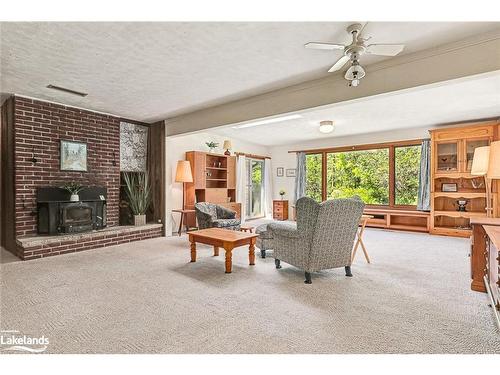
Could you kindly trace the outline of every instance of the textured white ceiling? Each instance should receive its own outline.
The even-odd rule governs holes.
[[[422,127],[430,127],[440,124],[494,117],[500,117],[500,72],[494,72],[473,77],[396,92],[345,102],[300,113],[303,117],[298,119],[246,128],[235,129],[230,126],[215,129],[211,132],[230,138],[249,140],[255,143],[268,146],[287,144],[296,144],[304,141],[400,129]],[[336,123],[334,132],[329,134],[319,133],[319,122],[323,120],[332,120]]]
[[[345,32],[346,22],[321,23],[55,23],[1,23],[1,92],[19,94],[115,114],[143,121],[154,121],[308,80],[325,76],[328,68],[339,57],[340,51],[317,51],[304,49],[303,44],[309,41],[347,42],[349,38]],[[398,23],[372,22],[365,27],[365,36],[372,36],[370,43],[406,43],[405,53],[426,49],[498,28],[500,23]],[[47,89],[47,83],[89,93],[83,98]],[[363,64],[381,61],[385,57],[363,56]]]

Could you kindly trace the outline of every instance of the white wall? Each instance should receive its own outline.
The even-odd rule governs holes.
[[[183,187],[181,183],[174,183],[177,160],[185,160],[185,153],[188,151],[209,151],[204,142],[213,141],[219,143],[219,148],[215,151],[222,154],[225,150],[222,150],[223,141],[228,138],[206,132],[200,132],[187,135],[171,137],[167,137],[166,142],[166,154],[167,156],[166,169],[167,210],[166,208],[167,227],[166,231],[167,235],[178,229],[179,219],[179,213],[172,213],[172,209],[182,208],[183,200]],[[255,154],[265,156],[270,156],[270,149],[266,146],[257,145],[252,143],[235,139],[231,139],[233,148],[232,153],[237,152],[241,152]]]
[[[286,177],[286,169],[291,168],[296,169],[296,154],[287,151],[336,147],[398,141],[425,138],[429,138],[428,128],[412,128],[410,129],[398,130],[383,132],[373,133],[344,137],[332,137],[319,140],[307,141],[300,144],[280,146],[272,147],[270,150],[273,168],[273,193],[274,199],[280,199],[279,190],[283,188],[286,192],[285,199],[293,200],[294,196],[294,187],[295,179],[292,177]],[[285,177],[277,177],[277,168],[282,166],[285,170]]]

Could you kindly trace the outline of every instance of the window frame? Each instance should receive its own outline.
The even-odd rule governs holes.
[[[389,205],[369,204],[365,205],[368,208],[397,209],[402,210],[416,210],[416,205],[399,205],[395,204],[395,150],[398,147],[414,146],[421,145],[423,139],[415,139],[413,140],[368,144],[318,149],[295,151],[288,151],[292,153],[303,152],[307,155],[312,154],[321,154],[321,162],[322,166],[321,170],[322,176],[322,199],[324,202],[327,198],[327,153],[335,153],[351,151],[364,151],[378,149],[389,149]]]

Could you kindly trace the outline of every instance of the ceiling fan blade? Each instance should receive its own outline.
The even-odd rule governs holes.
[[[316,42],[309,42],[304,45],[305,48],[312,49],[330,50],[343,49],[344,49],[345,46],[341,44],[328,43]]]
[[[337,62],[327,71],[330,73],[338,70],[342,68],[350,59],[350,57],[346,55],[345,55],[338,59]]]
[[[371,54],[385,56],[394,56],[402,52],[405,46],[402,44],[372,44],[367,46],[366,53]]]

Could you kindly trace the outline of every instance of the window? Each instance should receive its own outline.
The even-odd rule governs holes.
[[[347,147],[317,151],[306,155],[306,195],[318,201],[329,199],[352,197],[354,195],[360,196],[366,204],[393,207],[415,206],[417,202],[420,159],[421,148],[419,139],[414,141]],[[326,180],[323,187],[323,175]]]
[[[395,147],[395,205],[416,205],[417,201],[419,181],[419,172],[420,164],[421,146],[406,146],[404,147]]]
[[[306,196],[314,199],[320,202],[322,201],[322,154],[321,153],[317,154],[306,154]]]
[[[389,205],[389,148],[371,150],[330,153],[327,153],[327,198],[331,199],[336,198],[349,198],[357,194],[365,203],[370,204]]]

